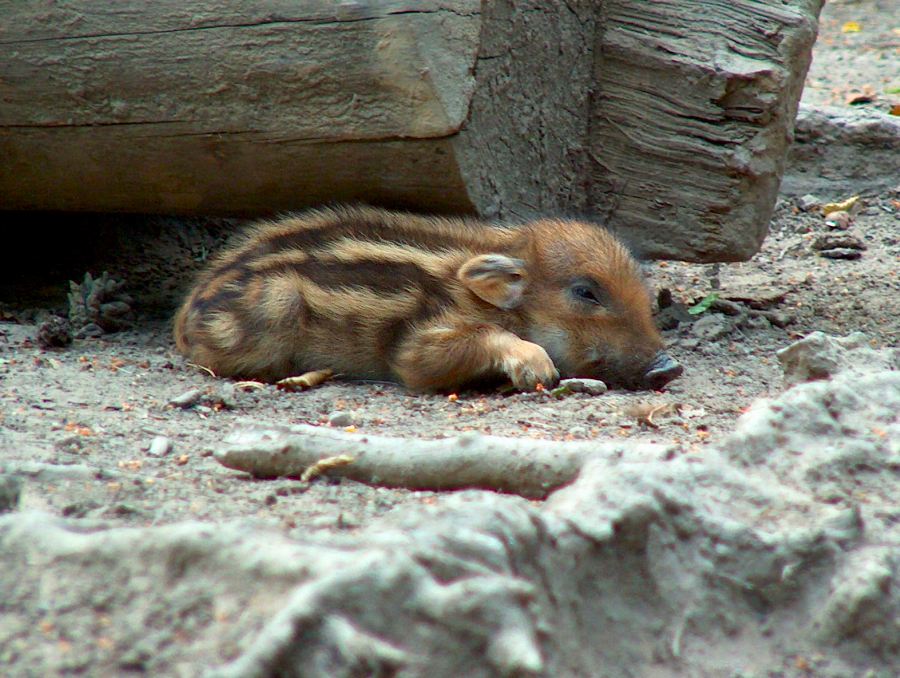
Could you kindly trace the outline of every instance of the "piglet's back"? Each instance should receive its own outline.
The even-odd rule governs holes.
[[[218,376],[238,376],[272,381],[313,369],[332,368],[335,372],[358,378],[389,379],[391,357],[404,338],[418,324],[472,303],[471,298],[454,277],[460,265],[477,252],[503,249],[512,238],[512,231],[472,221],[413,216],[369,208],[341,208],[308,212],[256,226],[216,257],[201,275],[175,318],[175,337],[178,348],[190,361],[213,370]]]

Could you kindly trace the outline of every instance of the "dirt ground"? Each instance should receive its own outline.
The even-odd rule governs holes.
[[[747,263],[707,266],[659,262],[646,265],[652,290],[669,289],[676,302],[691,306],[714,292],[730,303],[688,317],[664,334],[673,356],[685,366],[685,374],[660,393],[610,392],[597,398],[576,393],[413,395],[393,384],[332,382],[309,392],[287,393],[270,386],[245,390],[186,364],[174,349],[167,315],[190,275],[222,241],[230,223],[157,219],[120,228],[123,218],[106,217],[99,227],[104,235],[73,256],[51,261],[39,287],[23,266],[0,286],[0,468],[27,478],[18,509],[37,509],[72,518],[101,518],[118,525],[151,526],[191,519],[216,523],[236,517],[252,517],[299,538],[317,531],[354,532],[401,505],[434,502],[434,493],[373,488],[348,481],[255,480],[220,466],[211,455],[231,430],[259,423],[308,423],[365,433],[434,438],[470,431],[552,439],[629,439],[678,443],[683,455],[700,455],[734,429],[736,418],[756,400],[785,390],[775,351],[816,329],[839,336],[862,330],[875,346],[896,346],[900,340],[900,265],[900,175],[895,190],[872,194],[849,182],[838,194],[817,196],[821,202],[837,202],[860,194],[846,224],[831,224],[810,201],[787,195],[779,201],[763,250]],[[834,2],[827,4],[803,102],[813,105],[848,105],[849,99],[885,112],[900,101],[900,26],[893,1]],[[79,279],[86,270],[124,278],[136,312],[131,329],[76,341],[66,348],[40,348],[36,337],[38,325],[65,307],[66,279]],[[825,237],[842,238],[838,253],[859,258],[827,258],[816,249]],[[665,406],[650,426],[638,419],[634,406]],[[184,408],[170,403],[195,388],[203,392]],[[81,242],[77,227],[66,230],[73,249]],[[859,22],[860,32],[844,32],[848,21]]]

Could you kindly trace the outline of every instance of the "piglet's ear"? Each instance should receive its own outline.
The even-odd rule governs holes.
[[[457,273],[458,280],[477,296],[489,303],[504,310],[514,309],[521,304],[526,284],[524,261],[500,254],[484,254],[472,258],[462,265]]]

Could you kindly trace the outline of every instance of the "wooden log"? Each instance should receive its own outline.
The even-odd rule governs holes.
[[[822,0],[698,2],[450,0],[341,2],[272,0],[243,4],[120,1],[113,3],[0,0],[0,209],[259,215],[329,202],[360,201],[432,212],[478,213],[489,218],[524,218],[551,213],[592,217],[622,231],[647,256],[709,261],[747,258],[759,247],[772,208]]]
[[[609,0],[604,3],[604,26],[597,34],[595,65],[596,98],[591,113],[589,202],[594,212],[610,211],[610,223],[635,237],[653,256],[665,258],[695,258],[702,261],[749,259],[761,246],[773,210],[815,37],[822,0],[802,0],[788,3],[777,0]]]

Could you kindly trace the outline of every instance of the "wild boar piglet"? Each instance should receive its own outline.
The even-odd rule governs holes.
[[[475,382],[506,378],[521,390],[552,386],[562,377],[594,377],[614,387],[658,389],[682,373],[682,367],[665,353],[637,263],[619,240],[600,226],[573,220],[544,219],[517,226],[502,226],[469,219],[425,217],[359,206],[311,211],[257,225],[218,255],[201,275],[175,318],[176,346],[189,360],[212,369],[217,375],[270,381],[326,368],[348,378],[399,381],[416,390],[450,390]]]

